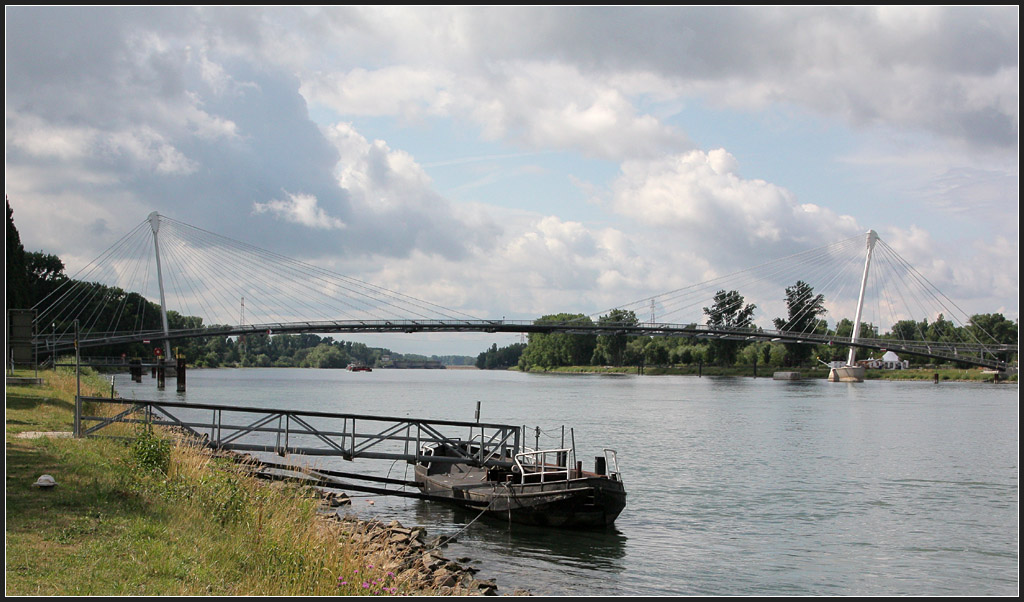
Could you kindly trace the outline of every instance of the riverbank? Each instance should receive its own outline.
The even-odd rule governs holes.
[[[578,374],[626,374],[655,376],[662,375],[691,376],[719,376],[772,378],[775,371],[799,372],[802,379],[827,379],[830,370],[824,367],[784,369],[777,369],[769,367],[735,366],[730,367],[685,365],[683,366],[574,366],[558,367],[545,370],[537,369],[531,372]],[[928,368],[912,368],[901,370],[867,369],[865,379],[872,380],[943,381],[958,382],[993,382],[995,378],[994,374],[978,369]],[[1017,373],[1011,373],[1007,379],[998,381],[1015,383],[1019,380]]]
[[[243,461],[211,452],[174,435],[123,425],[119,439],[72,439],[75,380],[71,371],[43,372],[44,385],[9,385],[6,389],[6,595],[456,595],[496,593],[494,583],[477,580],[466,564],[447,561],[422,530],[345,518],[311,487],[254,478]],[[84,378],[82,395],[109,395],[109,384],[96,375]],[[57,484],[46,487],[43,475],[50,475]]]

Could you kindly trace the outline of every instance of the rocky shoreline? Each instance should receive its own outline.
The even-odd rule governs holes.
[[[352,503],[347,494],[317,488],[312,488],[321,501],[320,519],[347,541],[361,554],[373,560],[379,570],[395,576],[396,581],[423,595],[498,595],[498,585],[492,580],[476,578],[477,569],[468,565],[470,558],[448,559],[439,551],[455,538],[444,536],[429,538],[425,527],[405,527],[396,520],[386,524],[376,519],[360,519],[352,515],[342,515],[339,510]],[[264,470],[261,462],[253,456],[230,451],[206,449],[213,455],[231,459],[248,474],[260,479],[273,478],[270,471]],[[532,595],[528,590],[516,589],[511,595]],[[287,477],[283,480],[305,480]]]
[[[363,520],[350,516],[341,516],[336,512],[323,516],[338,524],[342,533],[360,550],[379,559],[380,569],[396,576],[397,581],[417,590],[435,595],[498,595],[498,585],[492,580],[480,579],[476,577],[477,570],[469,565],[470,559],[462,558],[453,561],[445,557],[440,550],[451,540],[444,537],[429,538],[426,529],[421,527],[406,528],[396,520],[386,524],[375,519]],[[530,595],[526,591],[516,590],[513,595]]]

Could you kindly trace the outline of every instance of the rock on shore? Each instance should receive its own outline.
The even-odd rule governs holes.
[[[446,543],[443,537],[428,539],[426,529],[421,527],[405,528],[397,520],[386,524],[377,520],[360,520],[350,516],[342,517],[335,513],[326,516],[330,519],[338,521],[344,534],[358,547],[384,559],[382,569],[392,573],[401,581],[418,590],[431,591],[439,595],[497,595],[497,586],[494,581],[475,578],[476,569],[444,557],[439,550]],[[517,594],[528,593],[517,590]]]

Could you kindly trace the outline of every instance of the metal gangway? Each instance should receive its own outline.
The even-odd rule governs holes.
[[[271,453],[279,455],[334,456],[349,460],[360,458],[398,460],[415,463],[426,457],[423,450],[427,447],[440,445],[449,448],[449,457],[428,457],[431,462],[465,463],[480,466],[512,466],[518,453],[522,452],[524,427],[501,424],[464,421],[433,420],[298,410],[271,409],[230,405],[81,396],[79,407],[94,410],[106,406],[116,408],[108,412],[97,411],[95,415],[80,414],[79,433],[83,436],[105,436],[104,430],[116,424],[152,425],[177,428],[212,448],[242,452]],[[474,441],[474,446],[459,445],[465,441]]]

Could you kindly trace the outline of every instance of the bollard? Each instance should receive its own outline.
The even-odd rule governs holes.
[[[156,372],[157,384],[158,390],[163,390],[165,387],[166,370],[164,357],[160,357],[157,361]]]
[[[176,378],[177,382],[177,392],[185,392],[186,388],[186,363],[184,357],[177,357],[177,364]]]

